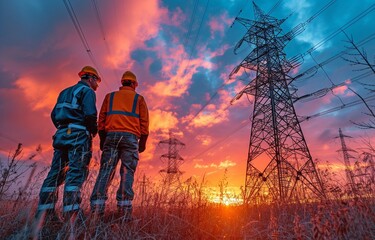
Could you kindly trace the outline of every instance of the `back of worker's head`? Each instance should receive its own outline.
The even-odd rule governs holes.
[[[89,77],[93,77],[99,82],[101,82],[101,79],[96,69],[90,66],[84,66],[80,72],[78,73],[79,77],[83,78],[84,79],[88,79]]]
[[[126,71],[122,76],[121,80],[121,84],[124,86],[131,86],[133,83],[135,88],[136,87],[138,86],[138,82],[135,74],[130,71]]]

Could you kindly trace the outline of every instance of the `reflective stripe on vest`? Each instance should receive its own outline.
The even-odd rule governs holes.
[[[56,107],[57,109],[65,107],[71,109],[80,109],[81,107],[81,106],[77,104],[78,99],[77,99],[76,95],[80,92],[80,90],[86,87],[89,88],[89,87],[85,85],[80,85],[73,93],[73,98],[71,103],[67,103],[65,102],[57,104]]]
[[[112,109],[113,105],[113,101],[115,93],[116,92],[112,92],[110,96],[109,108],[109,112],[108,110],[107,115],[111,115],[118,114],[128,116],[137,117],[135,118],[140,118],[139,114],[136,114],[136,108],[139,95],[139,94],[136,93],[134,99],[132,108],[132,112],[120,111],[113,111]]]

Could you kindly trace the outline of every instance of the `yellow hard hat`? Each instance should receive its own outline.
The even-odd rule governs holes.
[[[101,82],[101,78],[100,78],[98,73],[96,69],[90,66],[86,66],[84,67],[83,67],[81,71],[78,73],[79,77],[81,77],[87,74],[90,75],[94,75],[97,79],[100,83]]]
[[[131,81],[137,84],[138,84],[137,79],[135,74],[130,71],[125,71],[127,72],[124,72],[123,76],[122,74],[121,83],[123,83],[125,81]]]

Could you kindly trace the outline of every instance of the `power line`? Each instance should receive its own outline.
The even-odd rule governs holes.
[[[269,10],[268,15],[270,15],[270,13],[271,13],[284,1],[282,0],[278,0],[278,2],[276,2],[274,6]]]
[[[307,116],[303,116],[299,117],[299,122],[301,123],[305,121],[331,113],[341,110],[345,108],[354,106],[358,105],[363,102],[361,101],[363,100],[356,100],[343,105],[339,106],[323,111]],[[230,132],[230,134],[226,135],[226,137],[216,142],[208,148],[190,159],[194,159],[202,155],[208,151],[222,143],[230,137],[248,125],[251,122],[245,122],[247,123],[241,125],[237,128]],[[375,95],[373,95],[363,99],[368,101],[372,101],[375,100]]]
[[[355,101],[338,107],[334,108],[329,111],[326,111],[309,116],[308,115],[308,119],[309,119],[326,114],[336,111],[340,110],[346,107],[353,106],[360,103],[362,101]],[[369,11],[366,11],[361,14],[343,26],[346,28],[350,26],[360,19],[369,13]],[[333,57],[332,57],[324,62],[324,64],[325,64],[337,58],[346,52],[347,51],[342,51],[342,52]],[[217,142],[213,145],[213,146],[201,153],[196,156],[195,157],[202,155],[210,149],[216,146],[226,139],[226,138],[222,140]],[[373,36],[369,36],[368,38],[362,41],[363,44],[371,40],[372,40]],[[322,12],[323,11],[321,11],[311,17],[310,21]],[[212,98],[216,96],[216,92],[209,100],[207,104],[204,107],[208,105],[208,104],[212,99]],[[316,49],[320,47],[320,43],[315,46],[312,49],[316,50]],[[332,1],[323,9],[325,10],[329,5],[333,4],[334,1]],[[312,53],[311,49],[310,50],[305,53],[305,55],[310,54]],[[329,38],[326,38],[325,41],[327,41],[333,37],[330,34]],[[202,108],[201,108],[198,113],[193,117],[195,117],[204,109]],[[317,68],[320,68],[322,64],[316,64]],[[364,77],[368,76],[368,73],[362,75],[362,77]],[[235,132],[241,129],[242,128],[240,128],[233,132]],[[335,85],[333,82],[331,84]],[[308,69],[310,70],[309,73],[312,69]]]
[[[324,66],[319,65],[320,68],[320,70],[321,68],[324,73],[327,79],[330,81],[331,85],[331,86],[335,86],[335,84],[329,76],[328,74],[323,67]],[[333,91],[333,89],[331,89],[331,93],[340,100],[340,101],[343,105],[344,103],[341,98],[340,96],[336,95]],[[316,64],[317,64],[317,62],[313,56],[312,55],[311,53],[310,55],[311,57]]]
[[[191,49],[188,60],[187,64],[185,68],[184,73],[184,75],[189,67],[192,56],[193,55],[195,46],[198,40],[202,25],[206,15],[208,6],[210,0],[207,0],[207,1],[202,18],[199,25],[198,32],[196,35],[192,46]]]
[[[223,84],[218,87],[215,91],[213,95],[211,95],[208,101],[203,105],[202,106],[197,112],[189,121],[190,122],[191,122],[204,110],[217,95],[220,89],[224,87],[230,79],[226,79]],[[242,10],[245,7],[242,7],[236,17],[236,18],[241,14]],[[229,28],[230,28],[234,25],[232,24]],[[226,110],[229,106],[228,106],[224,109]],[[208,2],[207,3],[208,5]]]
[[[192,30],[193,24],[195,19],[196,11],[197,13],[197,8],[199,0],[196,0],[193,7],[192,13],[190,19],[190,21],[187,34],[186,35],[184,40],[183,45],[187,45],[187,43],[189,40]]]
[[[97,5],[96,0],[92,0],[92,3],[95,10],[96,15],[99,25],[100,30],[102,34],[104,42],[106,39],[105,35],[106,36],[103,25],[102,21],[100,16],[101,16],[99,9]]]
[[[307,51],[305,53],[297,55],[291,58],[290,61],[294,67],[301,65],[301,61],[303,61],[303,58],[319,48],[325,43],[330,40],[344,30],[351,26],[358,21],[374,10],[375,10],[375,4],[374,4],[364,11],[360,13],[342,26],[336,30],[327,37],[322,40],[318,43],[316,44]]]
[[[67,10],[75,28],[87,53],[94,66],[98,71],[100,75],[102,75],[99,67],[98,66],[97,62],[91,50],[87,40],[81,26],[77,17],[75,13],[74,9],[69,0],[63,0],[65,6]],[[110,89],[106,81],[103,81],[107,88]]]
[[[326,110],[316,113],[312,115],[307,116],[303,116],[299,117],[299,122],[301,122],[309,120],[313,118],[321,116],[338,111],[348,107],[356,106],[357,105],[363,103],[363,101],[361,100],[354,100],[356,101],[349,102],[349,103]],[[371,101],[375,100],[375,95],[371,95],[370,97],[364,98],[364,100]]]
[[[109,55],[111,56],[112,54],[106,38],[106,33],[104,29],[104,26],[102,22],[99,6],[98,8],[97,4],[97,0],[92,0],[92,2],[98,22],[103,39],[106,49]],[[114,79],[118,78],[119,74],[117,70],[118,69],[113,69]]]
[[[306,52],[309,53],[313,51],[314,51],[324,44],[325,42],[331,39],[338,34],[343,30],[344,30],[351,26],[358,21],[374,10],[375,10],[375,4],[369,7],[369,8],[362,12],[351,20],[338,29],[326,38],[321,41],[308,51]]]
[[[191,122],[207,107],[218,94],[219,90],[226,86],[230,80],[230,78],[226,80],[225,80],[223,84],[218,87],[210,97],[208,101],[203,105],[201,107],[193,116],[189,121],[190,122]],[[244,7],[246,7],[246,3],[240,10],[235,19],[242,13]],[[233,22],[229,28],[229,29],[233,27],[234,21]],[[223,110],[225,111],[230,105],[229,105]],[[282,0],[278,1],[281,2],[282,2]],[[208,5],[208,2],[207,3]]]
[[[301,100],[304,102],[308,102],[307,101],[316,99],[320,98],[324,96],[330,91],[332,92],[334,89],[339,87],[347,85],[347,84],[345,81],[338,84],[332,85],[331,87],[327,88],[323,88],[316,91],[315,92],[306,94],[300,97],[296,97],[294,101],[294,103]],[[359,75],[352,78],[351,79],[351,83],[355,82],[359,82],[360,84],[359,80],[372,75],[373,73],[370,71]]]
[[[227,84],[227,81],[225,81],[215,92],[209,99],[198,111],[189,121],[191,122],[204,110],[217,95],[219,90]],[[323,12],[337,0],[332,0],[327,4],[311,17],[307,20],[305,24],[309,23],[310,22]],[[279,0],[281,1],[278,1],[270,11],[270,12],[278,6],[282,1],[283,0]],[[236,18],[237,19],[239,14],[242,12],[242,9],[241,9]],[[291,32],[297,32],[294,28]],[[224,111],[230,106],[230,104],[228,107],[224,109]],[[234,25],[232,24],[230,27],[231,27]],[[296,26],[299,27],[299,26],[300,25]],[[230,79],[229,77],[228,81]]]
[[[353,49],[347,49],[342,51],[323,61],[313,66],[301,73],[294,77],[293,76],[289,82],[289,85],[293,82],[297,80],[301,81],[303,79],[299,79],[305,75],[308,75],[313,73],[317,71],[320,67],[325,65],[333,61],[352,50]],[[358,43],[357,46],[361,46],[375,39],[375,33],[373,33]]]

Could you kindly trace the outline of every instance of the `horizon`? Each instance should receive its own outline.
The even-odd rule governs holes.
[[[251,124],[249,120],[253,110],[252,97],[244,95],[231,106],[230,101],[248,84],[253,73],[241,70],[234,79],[228,79],[229,74],[252,50],[253,46],[244,46],[237,56],[232,49],[247,31],[238,21],[232,25],[235,18],[240,17],[254,20],[253,7],[250,1],[219,1],[197,0],[194,5],[189,2],[164,1],[152,0],[146,2],[122,1],[99,2],[95,6],[92,1],[72,2],[67,1],[50,2],[40,1],[25,1],[0,2],[0,25],[3,33],[0,37],[0,70],[2,78],[0,82],[0,106],[3,115],[0,126],[0,158],[3,162],[19,143],[23,144],[25,157],[35,152],[38,145],[43,150],[33,159],[41,166],[48,166],[51,162],[53,149],[51,139],[55,129],[49,115],[61,90],[79,81],[77,74],[84,65],[96,65],[103,79],[96,93],[98,111],[106,94],[119,88],[122,72],[132,70],[140,81],[136,91],[145,97],[150,113],[150,135],[145,152],[141,154],[138,168],[136,172],[138,177],[144,174],[155,179],[166,165],[158,158],[168,150],[158,145],[160,141],[167,139],[170,130],[186,147],[178,153],[185,159],[180,168],[184,180],[193,177],[199,181],[206,177],[209,186],[216,187],[226,171],[230,188],[238,189],[244,185]],[[353,55],[345,54],[320,67],[313,73],[295,83],[299,96],[344,83],[322,97],[309,101],[299,101],[294,105],[298,116],[311,116],[301,126],[313,159],[319,159],[318,167],[323,169],[329,164],[343,182],[345,165],[340,154],[341,145],[337,138],[340,127],[346,135],[352,136],[353,140],[347,139],[347,146],[360,152],[374,139],[371,130],[363,130],[354,124],[369,122],[368,111],[363,103],[348,107],[350,103],[359,100],[350,88],[372,101],[371,94],[362,83],[372,84],[375,75],[371,72],[365,77],[357,77],[366,72],[342,58],[352,59]],[[304,56],[302,65],[292,70],[291,75],[295,76],[347,49],[351,45],[341,29],[350,37],[366,52],[370,62],[374,63],[375,49],[372,23],[375,19],[375,4],[370,0],[365,0],[359,4],[348,0],[333,2],[306,26],[304,31],[289,42],[285,49],[287,59],[312,51]],[[264,11],[279,19],[289,17],[282,25],[283,34],[314,16],[324,5],[326,1],[275,1],[266,2],[254,1]],[[73,10],[81,28],[81,34],[75,27],[68,9]],[[93,143],[93,154],[97,159],[100,155],[98,136]],[[340,110],[325,113],[325,111],[346,105]]]

